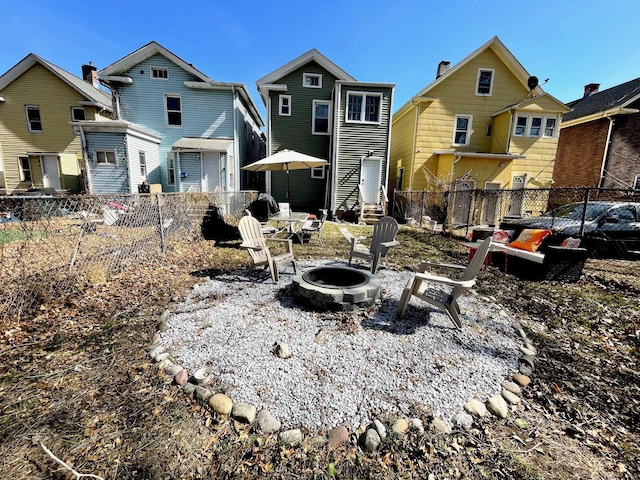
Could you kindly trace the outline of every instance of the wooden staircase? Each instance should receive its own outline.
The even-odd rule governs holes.
[[[380,201],[377,203],[365,203],[360,186],[359,187],[359,208],[358,223],[364,225],[374,225],[383,217],[387,214],[387,206],[388,202],[386,188],[381,185],[379,195]]]

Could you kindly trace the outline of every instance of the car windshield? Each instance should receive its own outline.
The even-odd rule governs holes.
[[[564,205],[546,213],[545,216],[552,217],[557,217],[578,220],[582,219],[584,204],[580,203],[576,203],[572,204]],[[607,210],[611,205],[590,203],[587,207],[585,221],[591,221],[597,218]]]

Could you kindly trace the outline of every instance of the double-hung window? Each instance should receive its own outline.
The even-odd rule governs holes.
[[[30,162],[28,157],[19,157],[20,177],[20,181],[32,181]]]
[[[146,153],[141,151],[139,153],[139,158],[140,174],[143,180],[147,180],[147,172]]]
[[[493,82],[494,70],[492,69],[482,69],[482,68],[478,70],[477,82],[476,87],[476,95],[485,96],[490,96],[492,93],[492,86]]]
[[[117,164],[116,156],[115,151],[111,150],[105,151],[101,151],[97,150],[95,153],[95,160],[98,165],[103,165],[116,166]]]
[[[178,95],[171,95],[167,94],[165,97],[166,121],[168,126],[182,126],[182,118],[181,97]]]
[[[453,139],[453,146],[464,146],[469,144],[471,135],[472,119],[474,118],[470,115],[455,115],[455,127]]]
[[[348,92],[347,97],[347,122],[374,123],[380,123],[380,114],[382,94],[374,93]]]
[[[27,120],[28,128],[30,132],[42,132],[42,125],[40,113],[40,107],[38,106],[26,105],[26,116]]]
[[[310,88],[322,88],[322,74],[307,73],[303,73],[303,87]]]
[[[173,152],[167,152],[167,185],[175,185],[175,156]]]
[[[291,95],[279,95],[279,115],[282,116],[291,116]]]
[[[518,136],[539,137],[552,138],[556,136],[557,119],[553,117],[529,116],[523,115],[517,116],[513,135]]]
[[[312,133],[314,134],[329,135],[330,113],[330,101],[314,100],[313,103],[313,120]]]

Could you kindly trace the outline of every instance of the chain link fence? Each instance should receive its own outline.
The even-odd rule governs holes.
[[[516,234],[525,228],[554,230],[557,241],[571,236],[580,239],[582,246],[588,249],[591,257],[610,258],[640,259],[640,191],[613,189],[575,188],[556,188],[552,189],[471,190],[435,192],[398,191],[394,194],[393,215],[401,221],[432,230],[439,230],[457,236],[468,238],[478,229],[503,229],[514,230]]]
[[[223,240],[235,238],[234,228],[245,209],[257,196],[257,191],[241,192],[152,194],[94,196],[26,196],[22,197],[6,196],[0,197],[0,289],[3,293],[3,300],[0,304],[0,320],[20,317],[46,301],[68,293],[82,285],[106,281],[110,275],[139,265],[147,258],[161,254],[166,248],[180,243],[204,240]]]

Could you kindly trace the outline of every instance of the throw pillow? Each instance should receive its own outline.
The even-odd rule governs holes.
[[[536,252],[546,237],[552,233],[551,230],[529,229],[524,229],[520,234],[516,240],[508,244],[509,246],[525,250],[532,252]]]
[[[566,248],[578,248],[580,245],[580,239],[578,238],[569,237],[562,241],[562,242],[559,247]]]
[[[496,230],[492,235],[492,241],[496,243],[504,244],[508,244],[510,241],[514,233],[514,230]]]

